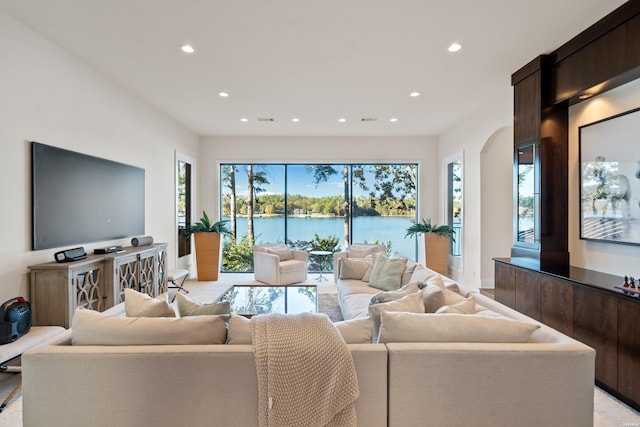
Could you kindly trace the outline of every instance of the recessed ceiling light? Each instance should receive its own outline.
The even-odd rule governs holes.
[[[420,93],[416,91],[412,92],[410,94],[411,97],[416,97],[420,96]]]
[[[194,53],[195,51],[195,49],[190,44],[186,44],[182,46],[181,45],[181,50],[186,53]]]
[[[346,118],[340,118],[337,120],[341,123],[342,123],[346,122]]]
[[[298,118],[292,118],[291,121],[294,122],[298,122],[301,120]]]
[[[244,118],[244,117],[239,120],[242,122],[248,122],[248,118]]]
[[[462,44],[461,44],[458,42],[454,42],[448,47],[448,51],[451,52],[457,52],[462,49]]]
[[[397,122],[398,120],[398,118],[392,118],[391,117],[390,122]]]
[[[228,93],[223,91],[224,92],[219,92],[219,96],[225,98],[229,96],[229,94]]]
[[[583,94],[578,97],[581,100],[583,100],[591,98],[594,95],[586,93],[588,94]]]

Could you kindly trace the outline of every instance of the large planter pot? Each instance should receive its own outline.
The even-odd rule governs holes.
[[[198,232],[193,234],[195,241],[196,260],[197,270],[197,277],[198,281],[218,281],[220,253],[220,243],[221,237],[220,233],[214,232]]]
[[[448,260],[450,245],[450,240],[446,237],[431,233],[424,233],[425,241],[425,258],[426,256],[425,266],[443,275],[447,275]]]

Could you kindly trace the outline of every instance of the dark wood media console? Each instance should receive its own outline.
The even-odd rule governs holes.
[[[596,349],[595,379],[596,384],[636,409],[640,411],[640,297],[625,295],[622,290],[615,288],[625,282],[622,277],[571,266],[555,270],[541,269],[537,263],[524,258],[495,258],[495,299],[567,335]]]

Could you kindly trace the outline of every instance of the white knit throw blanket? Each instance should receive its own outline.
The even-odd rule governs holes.
[[[273,314],[254,316],[250,322],[255,355],[259,394],[259,427],[316,426],[356,426],[356,417],[354,403],[359,394],[358,383],[352,356],[341,335],[325,314],[302,313],[293,315]]]

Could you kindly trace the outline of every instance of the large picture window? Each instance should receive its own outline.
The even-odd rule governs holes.
[[[416,259],[416,238],[405,238],[406,229],[416,218],[417,178],[417,164],[222,164],[220,168],[221,194],[221,217],[229,222],[232,235],[226,238],[223,248],[223,271],[253,271],[252,248],[254,244],[284,242],[297,249],[337,251],[343,250],[351,243],[381,243],[386,245],[389,253],[398,252]],[[332,267],[329,262],[309,265],[310,272],[329,271]]]

